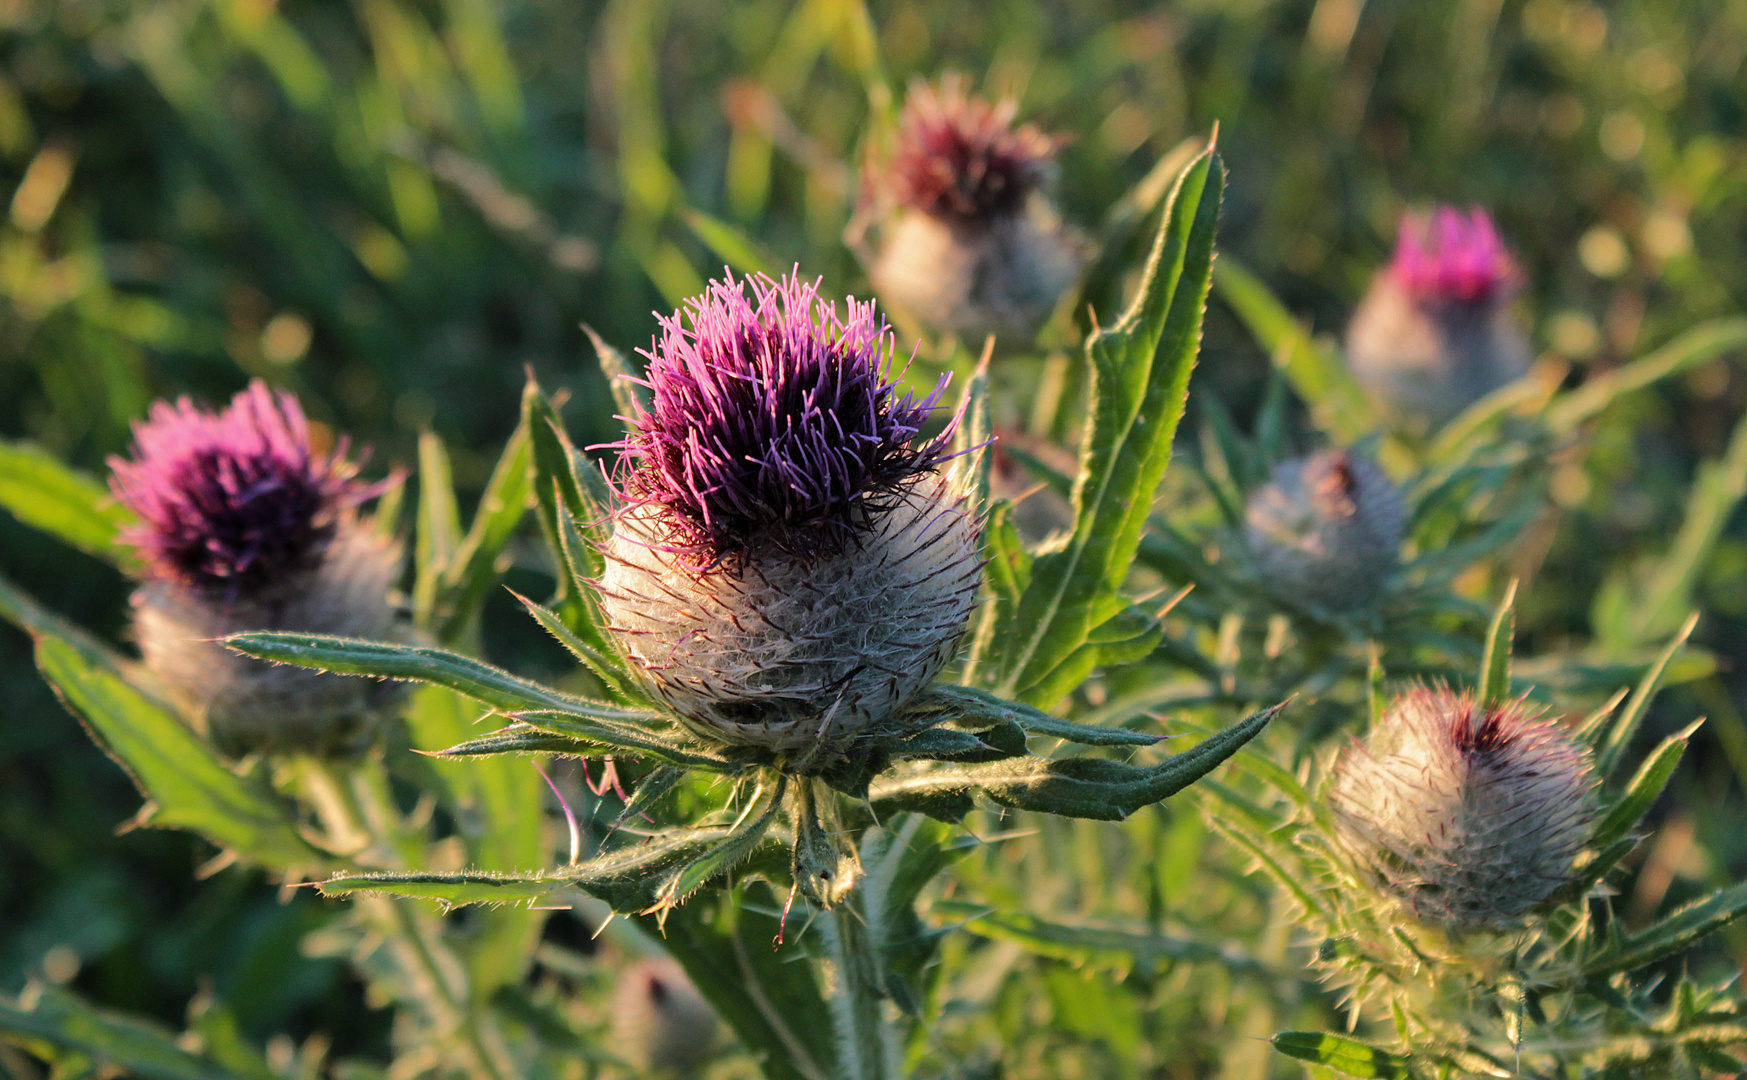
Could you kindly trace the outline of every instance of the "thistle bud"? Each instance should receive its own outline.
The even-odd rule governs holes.
[[[1519,273],[1487,213],[1478,207],[1465,212],[1442,205],[1431,213],[1408,213],[1401,222],[1396,247],[1389,266],[1377,274],[1346,329],[1347,354],[1355,376],[1380,401],[1410,425],[1433,431],[1481,398],[1522,376],[1531,361],[1530,345],[1510,315],[1508,303],[1518,287]]]
[[[1400,491],[1372,460],[1349,451],[1331,450],[1284,462],[1274,468],[1270,483],[1250,496],[1246,517],[1246,540],[1259,576],[1271,594],[1289,602],[1333,612],[1360,610],[1376,601],[1396,567],[1406,524],[1406,511]]]
[[[142,521],[123,538],[135,548],[143,569],[133,602],[135,635],[145,661],[202,730],[227,754],[264,749],[327,752],[343,749],[364,733],[371,712],[393,693],[388,683],[276,665],[237,654],[218,642],[228,634],[254,630],[294,630],[379,639],[389,635],[396,617],[387,595],[400,570],[400,549],[354,511],[377,490],[358,481],[344,442],[325,455],[313,449],[308,424],[296,400],[255,381],[220,414],[205,412],[188,399],[154,404],[147,422],[136,424],[134,460],[111,458],[112,490]]]
[[[916,81],[901,112],[894,150],[866,180],[864,198],[882,222],[881,244],[868,261],[868,274],[883,301],[931,330],[977,340],[989,333],[1024,344],[1030,340],[1078,276],[1082,260],[1079,242],[1064,228],[1042,189],[1051,176],[1058,140],[1029,125],[1015,126],[1016,105],[1010,99],[994,104],[966,92],[962,79],[946,78],[938,88]]]
[[[622,972],[614,994],[612,1024],[613,1050],[641,1073],[689,1077],[708,1060],[717,1025],[716,1015],[676,963],[666,958],[641,960]]]
[[[1590,836],[1595,780],[1589,758],[1556,723],[1539,719],[1519,702],[1489,707],[1446,689],[1419,688],[1396,700],[1363,743],[1350,745],[1338,767],[1332,803],[1340,830],[1385,891],[1399,898],[1423,920],[1459,928],[1504,926],[1526,914],[1571,880],[1572,863]]]
[[[919,442],[920,429],[944,390],[945,380],[921,403],[899,393],[888,378],[894,338],[869,303],[848,302],[845,318],[800,279],[751,279],[752,300],[731,277],[661,322],[661,334],[648,353],[651,406],[631,419],[635,430],[618,448],[620,506],[600,588],[604,610],[629,654],[647,674],[650,688],[687,726],[715,743],[765,748],[787,758],[799,772],[823,768],[865,736],[872,736],[950,660],[973,605],[980,575],[977,515],[968,497],[940,470],[951,433]]]

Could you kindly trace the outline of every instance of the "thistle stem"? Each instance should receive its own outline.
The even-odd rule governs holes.
[[[829,910],[830,922],[826,925],[828,945],[836,983],[831,1003],[839,1044],[840,1066],[844,1080],[897,1080],[896,1061],[883,1009],[879,959],[860,902],[860,889]]]

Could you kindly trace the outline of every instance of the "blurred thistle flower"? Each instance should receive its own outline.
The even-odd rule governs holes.
[[[1470,694],[1420,687],[1397,699],[1363,743],[1353,742],[1338,765],[1332,803],[1344,839],[1360,854],[1381,888],[1405,902],[1421,919],[1458,928],[1504,926],[1526,914],[1571,880],[1572,863],[1591,835],[1595,778],[1589,758],[1555,722],[1539,719],[1521,701],[1482,707]]]
[[[388,683],[271,664],[234,653],[216,639],[247,630],[295,630],[376,639],[387,638],[396,618],[387,595],[400,571],[400,547],[356,515],[355,506],[380,490],[358,482],[344,441],[324,455],[314,450],[307,420],[295,399],[256,380],[217,415],[183,399],[153,404],[147,421],[135,425],[134,459],[111,458],[111,490],[142,519],[124,538],[136,549],[144,570],[133,598],[135,635],[147,664],[226,754],[264,749],[328,752],[345,748],[365,732],[370,714],[395,692]]]
[[[648,355],[651,405],[630,419],[635,430],[618,446],[621,501],[600,587],[603,608],[631,658],[647,672],[652,691],[694,732],[716,744],[753,746],[783,755],[801,773],[828,766],[863,738],[872,738],[951,658],[974,605],[981,571],[977,511],[941,468],[952,432],[917,441],[947,382],[918,403],[889,381],[894,338],[871,304],[849,300],[843,319],[812,284],[790,277],[736,282],[730,275],[661,323],[661,333]]]
[[[1284,462],[1275,467],[1269,484],[1251,494],[1246,513],[1246,540],[1262,582],[1275,597],[1288,602],[1332,612],[1359,610],[1375,603],[1397,566],[1407,518],[1401,492],[1371,459],[1346,450],[1326,450],[1313,455]]]
[[[1008,99],[996,105],[968,93],[963,78],[948,76],[937,87],[914,81],[898,121],[895,145],[887,157],[871,166],[865,179],[861,220],[877,218],[882,229],[878,251],[862,255],[880,299],[937,334],[950,332],[973,341],[993,332],[1009,346],[1027,344],[1077,278],[1083,260],[1078,239],[1063,226],[1042,189],[1053,175],[1057,140],[1031,125],[1015,126],[1016,104]],[[852,226],[852,246],[859,248],[858,226]]]
[[[1426,432],[1437,429],[1478,400],[1525,374],[1532,360],[1529,343],[1511,316],[1508,303],[1519,287],[1520,274],[1488,214],[1478,206],[1466,212],[1441,205],[1430,213],[1410,212],[1401,221],[1396,248],[1389,266],[1377,274],[1346,329],[1347,355],[1355,376],[1375,397],[1407,423]]]
[[[615,988],[612,1013],[612,1051],[641,1072],[690,1077],[708,1060],[717,1028],[717,1016],[676,963],[666,958],[650,958],[636,962],[622,972]]]

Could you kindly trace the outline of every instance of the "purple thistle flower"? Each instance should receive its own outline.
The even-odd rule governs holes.
[[[1017,104],[1009,98],[994,104],[966,92],[963,79],[947,78],[938,89],[923,82],[913,83],[898,121],[898,136],[886,174],[893,199],[902,205],[945,219],[969,221],[1019,213],[1029,196],[1047,180],[1060,140],[1029,124],[1016,126]]]
[[[1483,304],[1511,290],[1517,279],[1517,268],[1486,211],[1476,205],[1465,212],[1449,206],[1440,206],[1430,213],[1409,213],[1402,217],[1389,271],[1411,296],[1422,302]]]
[[[599,589],[602,606],[628,655],[646,674],[650,690],[692,731],[715,742],[773,751],[800,773],[830,768],[869,736],[878,736],[952,657],[974,605],[981,571],[976,507],[941,469],[952,431],[921,441],[920,428],[944,391],[945,379],[921,403],[899,393],[888,380],[894,339],[869,303],[848,302],[845,319],[808,283],[791,276],[777,282],[764,278],[717,283],[662,324],[647,376],[653,403],[630,419],[633,432],[619,445],[619,507]]]
[[[758,275],[748,280],[753,298],[732,277],[713,283],[683,311],[660,318],[661,334],[648,353],[652,407],[630,419],[636,430],[619,445],[622,492],[631,505],[654,505],[665,511],[672,547],[719,559],[767,536],[788,545],[827,543],[829,534],[845,535],[905,480],[939,464],[952,432],[913,445],[947,385],[946,376],[921,403],[898,391],[889,379],[895,339],[870,302],[847,301],[845,318],[818,296],[818,286],[790,275],[777,282]]]
[[[1341,758],[1332,798],[1337,824],[1378,884],[1426,920],[1458,927],[1504,926],[1543,903],[1570,879],[1574,860],[1590,837],[1596,779],[1587,753],[1556,723],[1541,719],[1519,702],[1484,707],[1470,694],[1421,687],[1397,698],[1363,743],[1355,742]]]
[[[1347,354],[1356,378],[1380,401],[1411,427],[1426,433],[1440,427],[1469,406],[1526,373],[1532,358],[1528,341],[1512,319],[1508,303],[1518,286],[1521,275],[1486,211],[1476,207],[1464,212],[1445,205],[1430,212],[1411,212],[1403,217],[1391,263],[1377,274],[1346,329]]]
[[[374,715],[401,695],[395,684],[266,663],[231,651],[219,642],[230,633],[253,630],[307,631],[373,639],[392,637],[397,618],[389,594],[400,569],[400,545],[355,514],[356,504],[379,493],[379,487],[359,483],[344,438],[327,454],[315,450],[306,418],[295,399],[255,381],[217,415],[183,400],[155,403],[146,422],[135,426],[135,460],[112,459],[112,489],[142,520],[126,536],[142,557],[143,575],[133,598],[133,629],[146,665],[183,707],[194,727],[209,734],[223,752],[239,755],[259,750],[334,752],[350,749],[369,733]]]
[[[188,586],[237,594],[255,592],[295,568],[307,566],[332,537],[338,512],[375,493],[354,479],[357,467],[345,459],[345,440],[324,456],[313,450],[307,421],[296,399],[256,380],[217,415],[198,408],[187,398],[152,405],[149,421],[135,425],[135,460],[111,458],[113,492],[143,519],[126,537],[141,554],[151,575]]]
[[[1053,156],[1062,141],[1030,125],[1015,125],[1016,104],[1008,99],[995,104],[967,92],[964,79],[948,76],[936,87],[920,81],[912,83],[890,151],[869,158],[859,210],[848,236],[884,303],[933,332],[958,334],[974,341],[995,333],[1006,346],[1024,347],[1049,317],[1078,275],[1086,253],[1080,236],[1063,225],[1043,190],[1055,171]],[[866,232],[878,221],[877,251],[862,242]]]

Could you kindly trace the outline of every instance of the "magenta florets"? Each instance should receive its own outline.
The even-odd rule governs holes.
[[[217,415],[199,408],[188,398],[153,404],[148,421],[136,424],[134,460],[111,458],[113,492],[144,520],[125,536],[141,554],[150,577],[237,596],[255,592],[291,571],[308,565],[333,535],[338,511],[369,496],[371,489],[355,481],[356,466],[345,459],[344,441],[326,456],[313,451],[307,421],[294,396],[274,392],[257,379]]]
[[[1416,300],[1476,304],[1488,302],[1508,291],[1517,281],[1517,268],[1487,212],[1476,206],[1465,212],[1449,206],[1440,206],[1430,213],[1408,213],[1402,218],[1389,271],[1403,287]]]
[[[890,382],[894,337],[871,303],[848,299],[846,316],[819,297],[817,284],[786,275],[780,282],[759,275],[740,283],[730,275],[671,316],[660,318],[661,332],[646,355],[652,404],[628,420],[635,430],[619,445],[621,493],[629,504],[660,508],[673,548],[719,558],[762,538],[787,545],[802,531],[847,534],[870,503],[943,458],[950,433],[912,446],[943,392],[946,378],[920,403]]]
[[[889,165],[892,194],[898,203],[938,217],[961,220],[977,220],[1020,211],[1029,194],[1045,180],[1058,142],[1032,125],[1015,125],[1016,106],[1010,99],[997,104],[966,93],[961,80],[948,78],[938,90],[924,83],[913,84],[900,117],[896,146]]]

